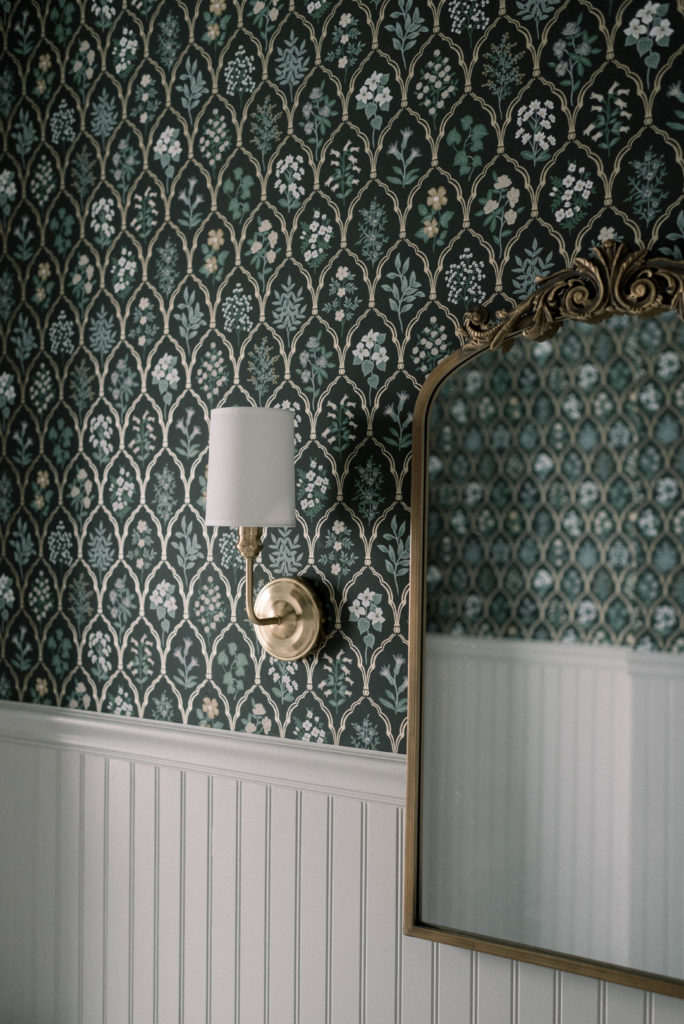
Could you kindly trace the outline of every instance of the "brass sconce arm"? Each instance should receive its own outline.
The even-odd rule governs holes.
[[[254,607],[254,595],[253,566],[254,560],[262,550],[262,527],[239,527],[239,536],[237,546],[240,553],[244,557],[246,565],[246,610],[249,621],[256,625],[266,626],[280,624],[282,620],[280,616],[267,617],[261,618],[256,614]]]

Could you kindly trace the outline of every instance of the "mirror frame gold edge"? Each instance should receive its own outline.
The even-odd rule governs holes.
[[[420,788],[422,684],[424,663],[423,630],[425,615],[425,588],[423,578],[427,550],[426,526],[427,421],[438,388],[450,373],[488,349],[508,349],[520,335],[537,342],[552,337],[567,319],[595,323],[620,313],[648,318],[673,309],[684,321],[684,261],[650,256],[647,249],[632,250],[626,244],[610,241],[594,248],[591,258],[578,257],[570,267],[538,280],[536,289],[513,309],[499,313],[493,323],[487,310],[479,307],[464,317],[465,344],[443,360],[431,372],[420,390],[414,411],[412,444],[411,533],[409,594],[407,772],[403,930],[406,935],[435,941],[684,999],[684,980],[570,955],[425,924],[419,919],[420,852]]]

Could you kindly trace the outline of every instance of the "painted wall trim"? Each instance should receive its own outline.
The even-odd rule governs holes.
[[[0,739],[4,741],[60,747],[96,754],[205,772],[289,788],[299,788],[401,805],[405,802],[405,756],[397,754],[356,750],[352,748],[305,744],[299,741],[202,728],[8,701],[0,701]]]

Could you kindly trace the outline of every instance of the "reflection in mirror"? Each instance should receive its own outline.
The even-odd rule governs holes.
[[[567,321],[552,340],[536,343],[520,339],[507,351],[486,351],[459,366],[444,380],[431,404],[428,424],[423,669],[421,714],[418,920],[427,928],[452,930],[677,979],[684,978],[684,437],[684,324],[673,312],[652,320],[620,315],[595,325]]]

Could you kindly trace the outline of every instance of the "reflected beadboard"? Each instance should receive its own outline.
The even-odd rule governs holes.
[[[404,758],[146,722],[0,701],[0,1024],[201,1024],[641,1024],[683,1024],[682,1001],[404,937],[401,933],[401,900]]]

